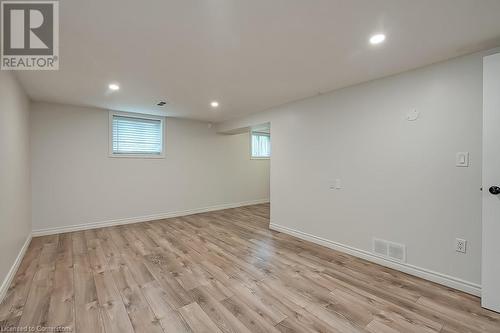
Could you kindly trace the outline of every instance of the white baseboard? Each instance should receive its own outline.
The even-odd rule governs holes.
[[[28,248],[32,238],[32,234],[29,234],[19,253],[5,278],[0,287],[0,303],[2,302],[7,293],[9,287],[12,281],[15,276],[20,264],[21,263],[25,253]]]
[[[276,224],[270,223],[270,229],[294,236],[298,238],[318,244],[338,251],[346,253],[365,260],[415,276],[449,287],[477,296],[481,296],[481,285],[444,274],[436,272],[430,270],[405,263],[401,263],[380,257],[370,252],[354,248],[350,246],[326,239],[297,230]]]
[[[57,234],[76,231],[92,229],[112,226],[129,224],[143,222],[151,221],[169,218],[184,216],[201,213],[220,210],[258,204],[268,203],[270,199],[258,199],[260,200],[255,200],[236,203],[224,204],[200,208],[166,213],[135,217],[118,219],[96,222],[60,227],[49,228],[33,230],[32,237]]]

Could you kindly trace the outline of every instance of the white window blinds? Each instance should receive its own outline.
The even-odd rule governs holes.
[[[118,155],[161,155],[163,152],[163,124],[161,119],[142,118],[116,115],[112,115],[112,153]]]
[[[271,149],[270,134],[268,133],[256,132],[252,132],[252,140],[251,149],[252,157],[257,158],[269,158],[271,154]]]

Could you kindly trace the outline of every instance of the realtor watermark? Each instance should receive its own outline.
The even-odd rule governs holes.
[[[37,326],[0,326],[0,332],[72,332],[72,328],[69,326],[43,326],[39,325]]]
[[[1,20],[1,48],[0,61],[2,70],[59,70],[59,1],[0,1],[1,12],[0,16]]]

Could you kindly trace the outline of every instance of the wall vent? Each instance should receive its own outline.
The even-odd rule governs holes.
[[[374,239],[373,244],[373,251],[377,254],[383,255],[384,256],[388,256],[388,246],[387,242],[384,241],[379,239]]]
[[[406,262],[406,249],[405,245],[392,242],[380,239],[373,239],[373,252],[383,257],[400,262]]]

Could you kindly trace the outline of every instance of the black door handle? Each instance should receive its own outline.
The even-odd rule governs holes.
[[[496,186],[492,186],[489,188],[489,192],[494,195],[496,195],[500,194],[500,187]]]

